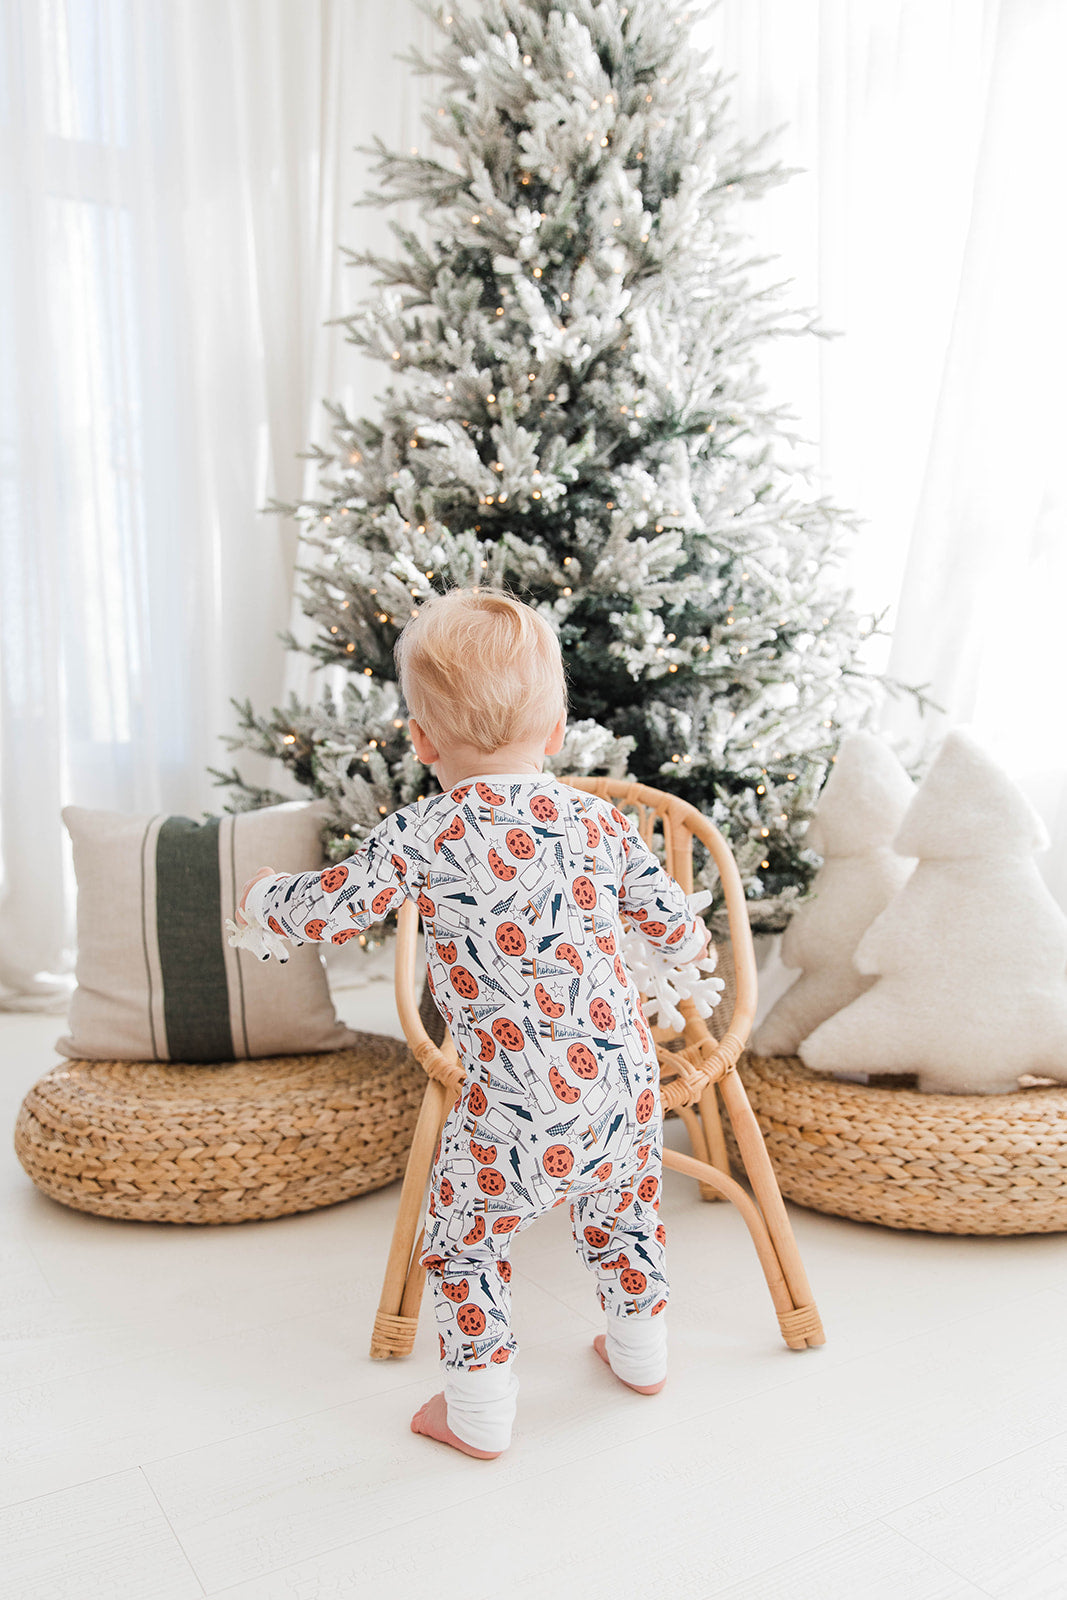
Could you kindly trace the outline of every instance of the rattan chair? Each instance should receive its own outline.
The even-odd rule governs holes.
[[[663,1164],[697,1179],[704,1199],[727,1198],[737,1207],[747,1225],[765,1275],[784,1342],[794,1350],[824,1343],[823,1330],[763,1138],[736,1069],[753,1021],[757,991],[754,951],[740,874],[724,838],[695,807],[664,792],[637,783],[601,778],[568,778],[570,786],[605,798],[635,815],[641,836],[652,845],[659,826],[665,867],[687,893],[693,891],[692,840],[699,839],[714,859],[724,890],[737,992],[727,1030],[717,1040],[689,1002],[681,1005],[686,1024],[680,1036],[665,1028],[652,1028],[661,1067],[661,1099],[664,1112],[675,1110],[688,1130],[693,1155],[664,1148]],[[378,1360],[411,1353],[426,1273],[418,1260],[422,1242],[419,1225],[439,1131],[465,1081],[454,1043],[447,1034],[440,1049],[429,1037],[420,1018],[417,999],[418,911],[408,900],[399,913],[396,958],[396,998],[401,1022],[411,1050],[430,1077],[410,1151],[370,1352]],[[731,1177],[718,1099],[726,1109],[752,1194]]]

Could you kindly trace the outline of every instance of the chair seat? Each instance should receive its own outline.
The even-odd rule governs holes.
[[[365,1033],[357,1046],[334,1052],[239,1061],[216,1065],[123,1061],[66,1060],[44,1075],[25,1096],[16,1124],[15,1148],[23,1167],[42,1192],[71,1207],[109,1217],[159,1222],[216,1223],[264,1219],[321,1207],[380,1188],[402,1175],[425,1087],[425,1075],[402,1040]]]

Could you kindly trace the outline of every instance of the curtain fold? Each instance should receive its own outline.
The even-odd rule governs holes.
[[[1067,685],[1063,645],[1063,609],[1067,594],[1067,499],[1063,476],[1067,422],[1067,301],[1063,292],[1067,213],[1059,167],[1067,147],[1067,102],[1062,91],[1062,67],[1067,58],[1067,10],[1053,0],[1018,0],[1002,6],[973,202],[919,502],[908,551],[888,667],[905,681],[925,682],[953,721],[969,722],[1043,813],[1054,845],[1043,864],[1048,884],[1067,907],[1067,727],[1061,709]],[[903,705],[890,711],[890,726],[909,733]]]
[[[7,0],[0,24],[0,327],[5,353],[0,378],[0,1006],[63,1005],[74,959],[72,866],[58,812],[64,804],[197,815],[221,804],[206,768],[229,764],[219,736],[234,729],[231,695],[265,708],[281,699],[293,671],[276,638],[292,621],[295,527],[259,511],[269,497],[297,498],[310,467],[298,457],[324,430],[323,397],[367,404],[378,376],[325,320],[344,311],[357,286],[342,274],[339,246],[383,242],[383,219],[352,207],[368,176],[357,147],[377,132],[391,142],[416,143],[422,86],[393,53],[426,40],[429,24],[413,7],[383,8],[363,0]],[[250,777],[268,777],[257,758],[245,759]]]

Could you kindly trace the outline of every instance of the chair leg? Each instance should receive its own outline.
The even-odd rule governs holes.
[[[452,1104],[452,1098],[443,1085],[431,1078],[427,1086],[409,1154],[370,1350],[373,1360],[410,1355],[416,1334],[423,1273],[418,1261],[421,1238],[416,1243],[425,1192],[441,1125]]]
[[[783,1335],[791,1347],[824,1344],[825,1337],[810,1287],[761,1130],[736,1070],[731,1067],[718,1082],[746,1173],[763,1217],[791,1298],[793,1310],[778,1316]],[[800,1343],[793,1345],[794,1336]]]
[[[809,1341],[807,1334],[795,1325],[800,1309],[795,1306],[783,1273],[776,1249],[759,1208],[744,1188],[734,1179],[722,1173],[716,1168],[667,1147],[663,1153],[663,1165],[681,1172],[715,1188],[722,1198],[732,1201],[747,1226],[765,1277],[785,1343],[792,1349],[805,1349]]]
[[[730,1162],[722,1125],[715,1083],[708,1085],[699,1102],[699,1114],[709,1163],[726,1174],[730,1174]],[[701,1199],[712,1200],[718,1197],[707,1185],[701,1185]]]
[[[694,1158],[705,1165],[713,1165],[710,1158],[704,1127],[699,1116],[692,1106],[679,1106],[676,1111],[687,1130]],[[699,1189],[701,1199],[707,1201],[720,1200],[723,1196],[701,1181]]]

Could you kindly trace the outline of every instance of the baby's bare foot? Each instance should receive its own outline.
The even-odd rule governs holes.
[[[622,1379],[618,1380],[637,1393],[650,1395],[659,1393],[665,1385],[665,1378],[652,1385],[639,1385],[628,1383]],[[598,1334],[593,1341],[593,1346],[596,1352],[610,1369],[611,1364],[606,1349],[606,1338],[605,1334]]]
[[[435,1395],[420,1408],[411,1420],[411,1431],[447,1444],[470,1456],[481,1459],[495,1459],[503,1452],[497,1451],[491,1452],[478,1449],[466,1443],[453,1433],[447,1423],[447,1409],[444,1395],[442,1391]]]

